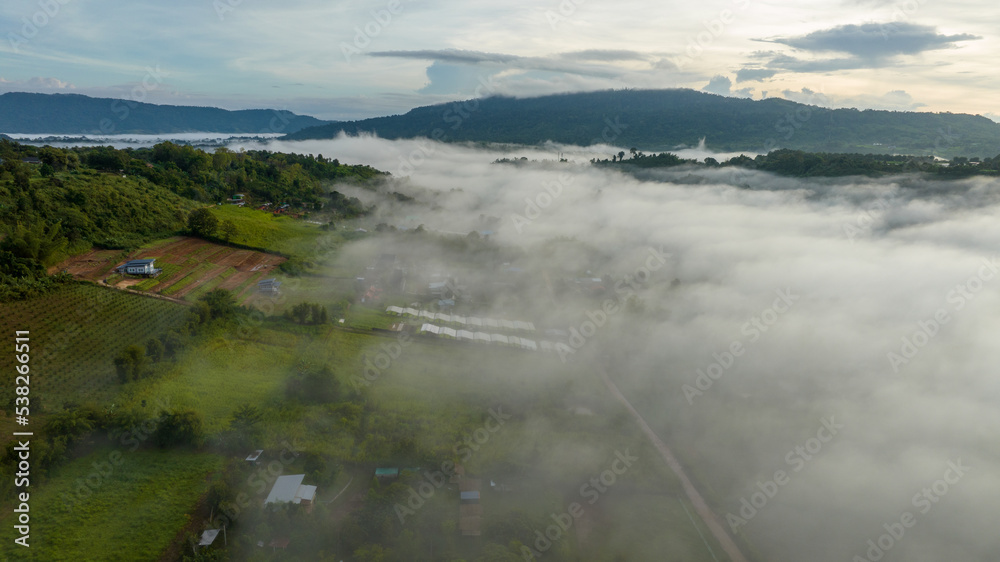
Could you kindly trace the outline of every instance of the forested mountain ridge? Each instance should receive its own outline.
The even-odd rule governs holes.
[[[0,131],[9,133],[70,134],[173,134],[187,132],[206,132],[255,134],[295,132],[303,128],[326,123],[314,117],[299,115],[284,110],[258,109],[231,111],[217,108],[150,104],[127,100],[91,97],[77,94],[44,94],[12,92],[0,95]]]
[[[156,238],[187,232],[190,228],[190,215],[199,208],[229,200],[238,193],[242,203],[257,206],[267,203],[282,204],[291,210],[306,212],[323,210],[344,219],[370,212],[357,198],[347,197],[331,188],[339,182],[362,184],[383,177],[387,174],[365,165],[342,165],[338,160],[315,156],[255,151],[233,152],[221,147],[213,153],[165,142],[151,148],[118,150],[111,147],[62,148],[30,146],[0,139],[0,302],[33,296],[49,288],[52,280],[43,271],[69,255],[79,254],[93,247],[129,250]]]
[[[348,134],[373,133],[386,139],[424,137],[448,141],[512,143],[533,145],[549,141],[580,145],[604,143],[656,152],[697,145],[702,137],[713,150],[766,152],[778,148],[825,152],[874,153],[980,157],[992,156],[1000,152],[1000,125],[981,115],[823,108],[776,98],[757,100],[727,97],[684,89],[663,90],[620,90],[551,95],[531,98],[493,97],[414,108],[406,114],[316,126],[286,135],[287,140],[333,138],[342,131]]]

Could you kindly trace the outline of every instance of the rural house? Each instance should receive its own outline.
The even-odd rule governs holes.
[[[297,475],[287,475],[278,477],[263,505],[273,504],[290,503],[308,505],[312,504],[315,498],[317,487],[310,485],[303,485],[304,474]]]
[[[138,275],[151,277],[159,274],[163,270],[155,268],[155,257],[148,259],[131,260],[122,265],[117,268],[117,272],[133,275]]]

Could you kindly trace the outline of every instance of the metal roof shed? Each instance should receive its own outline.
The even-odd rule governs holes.
[[[211,529],[203,531],[198,546],[210,546],[214,542],[218,535],[221,531],[221,529]]]
[[[298,504],[302,502],[305,502],[309,504],[313,503],[315,499],[317,487],[313,485],[300,485],[295,495],[294,503]]]
[[[296,496],[304,478],[305,474],[287,475],[278,477],[269,494],[264,503],[265,505],[275,503],[295,503]]]

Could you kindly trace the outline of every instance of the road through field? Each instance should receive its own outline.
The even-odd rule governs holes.
[[[606,370],[602,367],[597,367],[604,382],[613,395],[626,407],[667,464],[679,479],[686,494],[700,517],[727,554],[732,562],[748,562],[738,547],[721,524],[715,514],[707,504],[686,474],[682,466],[670,450],[659,438],[638,412],[625,397],[611,380]]]

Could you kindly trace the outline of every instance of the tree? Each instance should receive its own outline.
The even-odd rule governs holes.
[[[211,211],[207,208],[203,208],[193,211],[188,218],[188,227],[190,232],[196,236],[205,237],[211,237],[215,232],[219,225],[219,221]]]
[[[320,369],[310,369],[298,372],[286,381],[286,396],[304,403],[334,403],[341,397],[340,382],[330,367],[325,365]]]
[[[192,410],[176,412],[161,412],[160,420],[155,432],[154,439],[157,445],[164,448],[173,446],[198,445],[202,438],[202,420],[198,413]]]
[[[146,355],[154,362],[158,362],[163,359],[165,352],[165,346],[158,338],[150,338],[146,343]]]
[[[227,318],[233,315],[237,309],[235,298],[230,291],[223,289],[214,289],[200,298],[200,301],[205,303],[208,307],[209,314],[211,319]]]
[[[162,336],[165,349],[165,355],[171,357],[175,356],[178,351],[183,348],[184,342],[183,338],[180,333],[172,329]]]
[[[621,161],[624,159],[625,152],[624,151],[620,151],[618,154],[618,158],[620,162]]]
[[[305,324],[309,316],[310,310],[310,305],[307,303],[300,303],[292,307],[291,311],[288,313],[289,317],[293,319],[298,323]]]
[[[230,429],[249,436],[255,435],[256,431],[256,426],[263,420],[264,414],[258,407],[245,403],[235,410],[231,416]]]
[[[227,219],[222,221],[219,227],[220,233],[223,239],[227,244],[231,242],[232,238],[235,237],[238,232],[236,225],[231,220]]]
[[[147,362],[145,351],[141,346],[135,345],[131,345],[122,350],[113,360],[119,380],[123,383],[136,380],[140,377],[144,370]]]
[[[21,222],[7,229],[7,235],[0,244],[0,250],[6,250],[21,258],[26,258],[39,262],[44,266],[51,265],[59,256],[66,246],[68,241],[61,233],[61,223],[47,224],[43,221],[33,221],[26,228]]]
[[[30,185],[30,171],[26,166],[18,164],[12,171],[14,179],[14,184],[17,189],[24,191],[29,189]]]
[[[328,313],[326,308],[322,305],[316,304],[313,310],[313,319],[314,323],[321,324],[327,323],[328,319]]]

